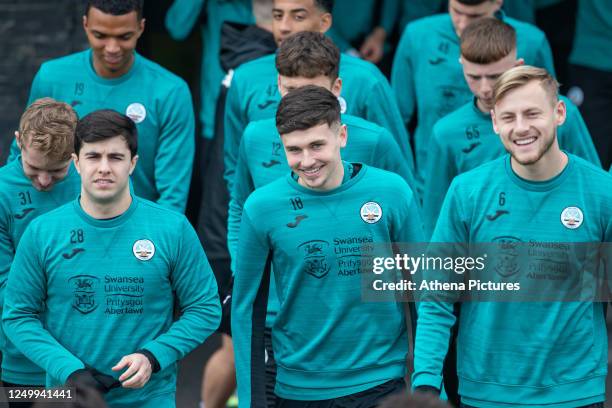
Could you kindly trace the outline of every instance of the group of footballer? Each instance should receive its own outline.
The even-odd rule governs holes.
[[[445,407],[441,399],[460,407],[603,408],[608,360],[604,301],[541,302],[465,302],[453,294],[420,293],[417,303],[368,301],[363,298],[364,262],[374,245],[392,257],[399,243],[453,243],[530,242],[604,245],[612,240],[612,177],[603,167],[579,108],[559,93],[548,41],[538,28],[503,15],[501,0],[449,0],[449,12],[413,21],[403,32],[392,67],[391,85],[374,64],[342,52],[326,32],[332,27],[333,0],[268,0],[270,21],[255,22],[270,29],[279,48],[274,53],[245,62],[228,75],[223,121],[224,175],[229,195],[227,240],[231,261],[232,290],[221,292],[199,238],[184,214],[193,166],[195,121],[190,93],[184,81],[133,51],[144,28],[141,0],[90,0],[82,20],[90,49],[42,64],[36,75],[8,162],[0,170],[0,259],[2,382],[5,389],[66,386],[98,392],[105,401],[92,406],[160,408],[176,406],[177,362],[219,330],[224,344],[211,361],[220,371],[205,371],[218,384],[203,401],[207,408],[222,406],[236,384],[240,407],[313,408]],[[609,266],[604,254],[592,266],[606,273]],[[32,406],[31,402],[10,401],[10,407]],[[408,128],[417,120],[412,144]],[[407,386],[408,360],[414,368]],[[428,277],[444,279],[435,269]]]

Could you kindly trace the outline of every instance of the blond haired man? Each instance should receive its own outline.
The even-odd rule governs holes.
[[[0,169],[0,305],[3,304],[7,278],[16,248],[25,229],[34,218],[74,199],[80,190],[80,178],[71,163],[71,155],[74,149],[74,134],[78,117],[69,105],[50,98],[41,98],[32,103],[22,115],[19,126],[19,131],[15,132],[17,144],[20,150],[20,156]],[[2,381],[4,386],[43,386],[45,382],[45,373],[25,356],[17,351],[16,347],[6,339],[2,332],[1,350],[2,354]]]
[[[521,286],[554,296],[558,288],[571,287],[575,277],[565,261],[572,258],[572,244],[561,246],[553,243],[599,243],[612,241],[612,176],[583,159],[561,150],[557,141],[557,129],[566,120],[566,105],[558,98],[556,81],[543,69],[527,66],[513,68],[501,75],[493,89],[492,115],[494,127],[508,154],[456,177],[450,186],[431,240],[436,243],[502,243],[520,249],[522,243],[543,248],[570,248],[566,250],[543,250],[537,259],[512,258],[509,262],[496,264],[501,258],[490,257],[491,267],[471,275],[471,279],[496,282],[520,282]],[[457,368],[462,406],[483,408],[508,406],[564,408],[603,407],[607,367],[606,327],[602,303],[562,301],[560,297],[548,302],[510,302],[506,301],[467,302],[461,303],[457,344]],[[460,300],[450,291],[443,302],[432,292],[424,294],[420,305],[416,338],[413,386],[419,390],[441,390],[442,368],[448,347],[450,329],[454,323],[453,304]],[[494,297],[485,300],[497,299],[500,293],[492,292]],[[599,265],[594,257],[592,265]]]

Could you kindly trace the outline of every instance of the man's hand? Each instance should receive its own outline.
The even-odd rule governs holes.
[[[363,59],[371,62],[376,64],[382,59],[384,50],[384,45],[386,37],[386,31],[381,27],[376,27],[367,37],[360,49],[360,54]]]
[[[111,369],[114,371],[118,371],[128,366],[128,368],[118,379],[124,388],[142,388],[149,380],[153,371],[149,358],[143,354],[139,353],[135,353],[129,355],[123,356],[119,362]]]

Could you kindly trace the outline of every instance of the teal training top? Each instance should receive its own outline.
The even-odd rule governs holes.
[[[284,176],[290,171],[280,136],[276,130],[275,119],[266,119],[260,121],[250,122],[242,138],[228,213],[228,247],[232,256],[232,264],[235,268],[241,217],[245,200],[254,190]],[[342,150],[342,157],[349,161],[362,163],[398,174],[412,187],[414,181],[411,171],[405,162],[397,144],[387,130],[368,121],[349,115],[342,115],[342,123],[347,126],[348,136],[347,146]],[[267,317],[267,325],[271,326],[278,311],[278,300],[275,295],[274,280],[272,280],[268,302]]]
[[[418,208],[415,197],[406,182],[393,173],[363,165],[358,173],[337,188],[323,192],[302,187],[290,174],[254,191],[245,203],[242,217],[232,305],[232,325],[240,407],[256,406],[265,393],[262,381],[258,380],[264,370],[263,333],[270,267],[272,267],[280,308],[272,330],[272,341],[277,368],[275,393],[283,398],[303,400],[331,399],[361,391],[405,375],[408,346],[403,305],[393,302],[364,302],[361,297],[361,258],[371,253],[372,245],[395,242],[421,242],[423,238]],[[345,172],[360,166],[345,164]]]
[[[457,370],[459,377],[459,393],[464,404],[480,408],[528,406],[532,408],[571,408],[604,401],[607,367],[607,344],[606,327],[602,304],[589,302],[491,302],[465,302],[461,304],[457,345]],[[541,182],[528,181],[517,176],[511,168],[509,154],[497,159],[455,178],[445,200],[431,242],[458,243],[498,242],[595,243],[612,242],[612,177],[602,170],[578,157],[568,154],[569,160],[564,170],[554,178]],[[420,303],[416,339],[413,386],[441,386],[443,361],[448,349],[450,330],[455,321],[452,304],[439,301],[425,301]],[[518,272],[522,283],[546,285],[546,274],[534,272],[530,270]],[[572,254],[567,252],[542,251],[545,262],[556,264]],[[571,208],[579,210],[578,224],[568,225],[562,216]],[[491,267],[491,275],[470,276],[485,281],[499,281],[504,274]]]
[[[38,191],[24,173],[20,156],[0,169],[0,308],[4,303],[4,296],[9,271],[14,257],[15,251],[26,228],[34,218],[73,200],[78,196],[80,189],[80,177],[71,164],[65,178],[54,185],[52,190],[47,192]],[[5,336],[0,324],[0,349],[2,353],[2,380],[9,383],[29,385],[45,385],[45,372],[21,353]]]
[[[462,67],[459,61],[460,55],[459,38],[455,32],[450,16],[445,13],[418,20],[408,25],[402,36],[394,59],[392,73],[392,87],[395,92],[404,123],[408,125],[416,113],[417,125],[414,137],[416,169],[415,175],[420,187],[425,177],[426,163],[432,130],[436,121],[469,101],[473,96],[464,78]],[[497,13],[498,17],[515,28],[517,36],[517,56],[524,59],[526,64],[542,67],[554,74],[552,54],[544,33],[534,26],[509,18],[504,17],[503,13]]]
[[[608,72],[612,71],[612,56],[610,51],[612,48],[612,3],[607,0],[578,1],[578,15],[576,24],[576,28],[572,51],[570,55],[570,63]]]
[[[93,111],[101,109],[112,109],[128,116],[136,123],[138,130],[138,163],[132,177],[134,190],[137,195],[181,212],[185,210],[190,182],[194,152],[194,116],[191,96],[186,83],[181,79],[160,66],[136,53],[134,64],[128,73],[119,78],[107,79],[98,76],[93,68],[91,49],[43,63],[33,81],[28,105],[41,97],[50,97],[71,104],[80,118]],[[14,142],[9,161],[19,153]]]
[[[172,38],[179,40],[183,40],[189,35],[196,23],[206,21],[201,26],[202,47],[201,80],[201,107],[199,115],[202,126],[202,136],[211,139],[214,135],[216,105],[221,84],[225,74],[220,63],[221,27],[225,21],[247,24],[254,23],[251,7],[252,0],[175,0],[166,14],[165,25]],[[206,16],[201,16],[204,11]]]
[[[135,197],[129,209],[120,216],[106,220],[94,219],[83,211],[77,199],[34,220],[23,236],[11,267],[5,299],[3,322],[8,337],[30,358],[47,372],[47,387],[63,384],[71,373],[87,365],[116,378],[122,373],[110,370],[122,357],[141,349],[149,350],[159,362],[161,371],[152,375],[148,383],[141,389],[116,388],[104,396],[110,405],[140,406],[156,396],[174,394],[176,386],[176,362],[204,341],[218,326],[220,319],[220,307],[215,279],[196,234],[184,216],[146,200]],[[180,312],[179,320],[172,320],[175,302]],[[42,324],[37,316],[42,313]]]
[[[389,37],[394,28],[398,15],[398,11],[399,5],[398,0],[362,0],[356,8],[354,0],[335,0],[332,13],[333,20],[333,24],[328,34],[341,51],[345,52],[364,41],[371,32],[377,27],[383,28]]]
[[[439,120],[434,127],[431,140],[428,146],[433,159],[428,163],[423,196],[423,212],[427,235],[430,236],[437,220],[444,198],[453,178],[486,162],[504,155],[506,151],[498,136],[494,131],[490,114],[483,113],[476,105],[476,98],[454,112]],[[567,107],[567,115],[565,123],[558,128],[558,141],[561,148],[592,163],[597,166],[602,167],[589,132],[579,111],[574,104],[565,97],[561,97]]]
[[[277,81],[278,74],[275,65],[275,53],[246,63],[236,69],[227,95],[224,134],[225,176],[230,193],[232,184],[241,137],[249,122],[274,117],[280,98]],[[413,160],[407,132],[403,125],[393,93],[386,79],[374,65],[361,59],[342,54],[339,75],[343,82],[340,101],[342,112],[366,119],[389,130],[400,147],[411,169],[413,168]]]

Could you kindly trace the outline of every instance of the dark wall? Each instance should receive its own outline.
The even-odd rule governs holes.
[[[64,55],[85,48],[86,42],[81,26],[82,2],[75,0],[0,0],[0,72],[0,163],[4,163],[15,130],[17,130],[19,118],[27,102],[31,82],[40,64],[48,59]]]

